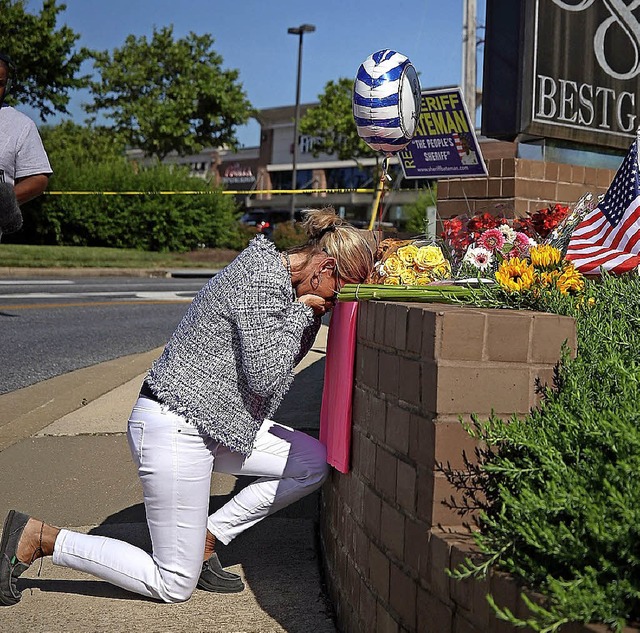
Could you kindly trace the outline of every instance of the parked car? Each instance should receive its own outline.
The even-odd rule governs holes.
[[[256,227],[259,232],[270,238],[276,224],[290,220],[290,210],[274,210],[252,209],[247,211],[240,217],[240,222],[249,226]],[[301,211],[295,211],[295,220],[301,220]]]

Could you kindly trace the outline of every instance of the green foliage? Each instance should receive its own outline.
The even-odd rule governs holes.
[[[80,126],[68,120],[53,126],[42,126],[39,131],[55,172],[53,183],[58,181],[58,187],[65,174],[75,164],[97,163],[121,159],[125,151],[125,143],[116,138],[110,129],[99,126]]]
[[[44,128],[43,133],[54,169],[49,188],[50,192],[63,192],[62,195],[45,195],[24,206],[24,229],[18,236],[23,242],[63,245],[102,246],[160,251],[185,251],[203,244],[210,247],[240,249],[242,245],[233,198],[212,190],[204,180],[190,176],[187,169],[158,164],[148,168],[142,168],[124,157],[121,145],[114,143],[106,130],[80,127],[68,122],[54,128]],[[75,195],[70,192],[145,192],[138,195]],[[158,191],[201,191],[202,195],[160,195]]]
[[[91,84],[94,95],[94,103],[86,106],[88,112],[104,112],[105,116],[113,121],[114,131],[129,144],[161,159],[174,150],[182,155],[197,152],[206,146],[218,147],[226,145],[236,148],[235,127],[247,122],[253,111],[238,80],[238,70],[222,70],[222,57],[212,50],[213,38],[208,34],[200,36],[190,32],[185,38],[173,39],[173,28],[169,26],[153,31],[152,38],[128,36],[123,46],[114,50],[94,53],[96,70],[101,74],[100,80]]]
[[[309,109],[300,120],[300,133],[315,137],[313,148],[314,157],[324,153],[334,155],[340,160],[358,159],[366,157],[375,157],[376,153],[359,137],[352,113],[352,97],[353,81],[346,78],[341,78],[336,81],[329,81],[326,85],[324,91],[319,97],[319,104]]]
[[[577,318],[578,356],[572,360],[566,354],[557,374],[556,390],[547,390],[542,405],[527,417],[506,422],[495,418],[486,423],[477,422],[471,431],[487,444],[473,478],[485,493],[476,541],[487,559],[480,564],[469,561],[453,573],[459,577],[485,574],[489,563],[507,571],[544,596],[543,604],[529,603],[530,617],[523,620],[496,605],[497,615],[519,626],[528,625],[536,631],[556,631],[564,621],[604,622],[619,632],[626,622],[640,619],[640,336],[640,276],[617,277],[605,274],[600,281],[589,281],[582,302],[566,295],[542,296],[536,308],[569,315]]]
[[[300,222],[291,223],[290,220],[286,222],[281,222],[275,225],[272,237],[274,243],[279,250],[284,250],[304,244],[307,240],[307,236]]]
[[[426,209],[430,206],[436,206],[437,196],[437,185],[435,182],[433,186],[427,189],[422,189],[414,201],[404,206],[405,213],[407,218],[406,231],[417,234],[424,234],[426,231]]]
[[[23,103],[40,110],[42,119],[56,112],[68,113],[66,107],[69,101],[68,91],[88,86],[88,76],[77,77],[81,64],[90,54],[85,50],[75,51],[74,46],[80,35],[65,25],[56,29],[57,17],[66,7],[55,0],[44,0],[40,13],[28,13],[24,0],[0,0],[0,31],[2,38],[0,49],[11,56],[17,67],[17,75],[10,94],[6,99],[7,103]]]

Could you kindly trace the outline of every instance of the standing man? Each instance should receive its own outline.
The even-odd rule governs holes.
[[[0,51],[0,181],[13,186],[18,205],[22,204],[38,196],[46,189],[52,170],[36,125],[29,117],[10,106],[4,104],[4,100],[10,89],[16,70],[9,55]]]

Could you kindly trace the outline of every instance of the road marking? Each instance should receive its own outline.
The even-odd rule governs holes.
[[[123,291],[105,291],[103,292],[88,292],[66,293],[42,292],[6,294],[0,294],[0,299],[77,299],[81,297],[99,297],[103,298],[110,297],[150,299],[161,301],[183,301],[186,299],[190,300],[195,294],[194,292],[184,291],[143,291],[137,292],[133,291],[129,292]]]
[[[72,302],[50,303],[26,304],[4,305],[0,304],[0,313],[9,310],[42,309],[49,309],[67,307],[98,307],[124,305],[137,304],[190,303],[192,299],[182,299],[179,301],[133,299],[129,300],[96,301],[86,302]]]
[[[69,280],[0,280],[0,285],[42,285],[71,285],[76,282]]]

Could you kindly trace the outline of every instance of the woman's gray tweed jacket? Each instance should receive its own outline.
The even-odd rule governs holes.
[[[274,245],[260,234],[251,241],[248,247],[230,264],[209,281],[197,295],[167,344],[160,358],[154,362],[145,381],[168,409],[182,415],[206,434],[235,451],[248,455],[251,451],[257,431],[264,419],[273,415],[293,380],[293,369],[310,349],[320,326],[320,320],[309,306],[296,301],[290,278]]]

